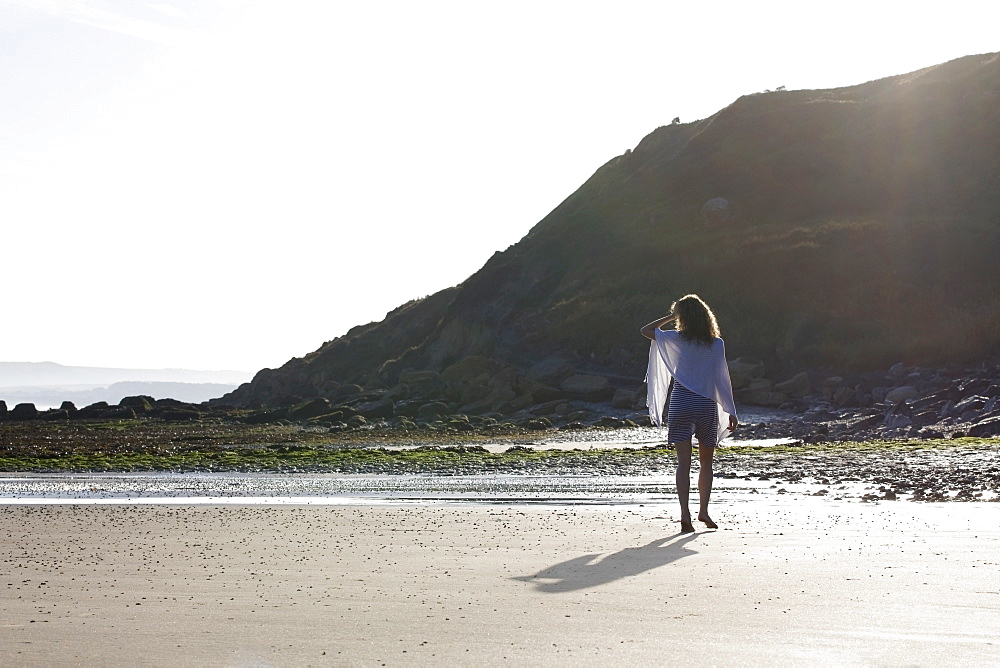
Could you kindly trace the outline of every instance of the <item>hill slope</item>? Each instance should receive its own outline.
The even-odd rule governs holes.
[[[332,392],[343,383],[390,388],[409,370],[442,370],[473,355],[523,369],[557,355],[579,369],[641,380],[648,348],[636,329],[665,311],[671,300],[690,291],[700,293],[717,311],[731,357],[756,356],[787,372],[810,366],[861,370],[900,361],[923,364],[968,361],[996,354],[1000,340],[1000,117],[1000,53],[968,57],[912,73],[840,89],[772,92],[745,96],[703,121],[659,127],[627,154],[612,159],[513,246],[495,255],[465,283],[394,310],[382,322],[361,326],[276,370],[266,370],[223,400],[237,404],[278,404]]]

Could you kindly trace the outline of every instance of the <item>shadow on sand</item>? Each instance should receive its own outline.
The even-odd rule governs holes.
[[[641,547],[627,548],[609,555],[593,554],[580,556],[544,569],[534,575],[516,577],[511,579],[534,584],[537,590],[548,593],[557,593],[595,587],[651,570],[697,553],[686,546],[698,535],[688,533],[657,539]]]

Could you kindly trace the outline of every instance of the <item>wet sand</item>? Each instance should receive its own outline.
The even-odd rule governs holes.
[[[861,503],[788,496],[721,505],[713,512],[721,530],[679,535],[673,506],[386,505],[276,506],[68,505],[0,506],[3,565],[0,581],[0,665],[577,665],[918,664],[979,665],[1000,663],[1000,507],[995,503]]]

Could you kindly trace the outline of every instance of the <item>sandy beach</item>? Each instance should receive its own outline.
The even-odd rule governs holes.
[[[4,542],[0,603],[0,662],[4,665],[212,665],[217,666],[394,665],[581,665],[913,664],[1000,665],[1000,527],[996,503],[862,503],[787,496],[722,505],[714,513],[722,528],[680,535],[671,505],[585,506],[434,504],[291,506],[0,505],[0,532]]]

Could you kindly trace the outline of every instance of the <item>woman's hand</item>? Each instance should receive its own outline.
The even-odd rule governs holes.
[[[664,325],[675,320],[677,316],[674,312],[668,315],[649,323],[640,329],[641,335],[650,340],[654,339],[654,330],[660,328]]]
[[[739,423],[737,417],[730,415],[729,418],[729,431],[732,432],[736,429]]]

